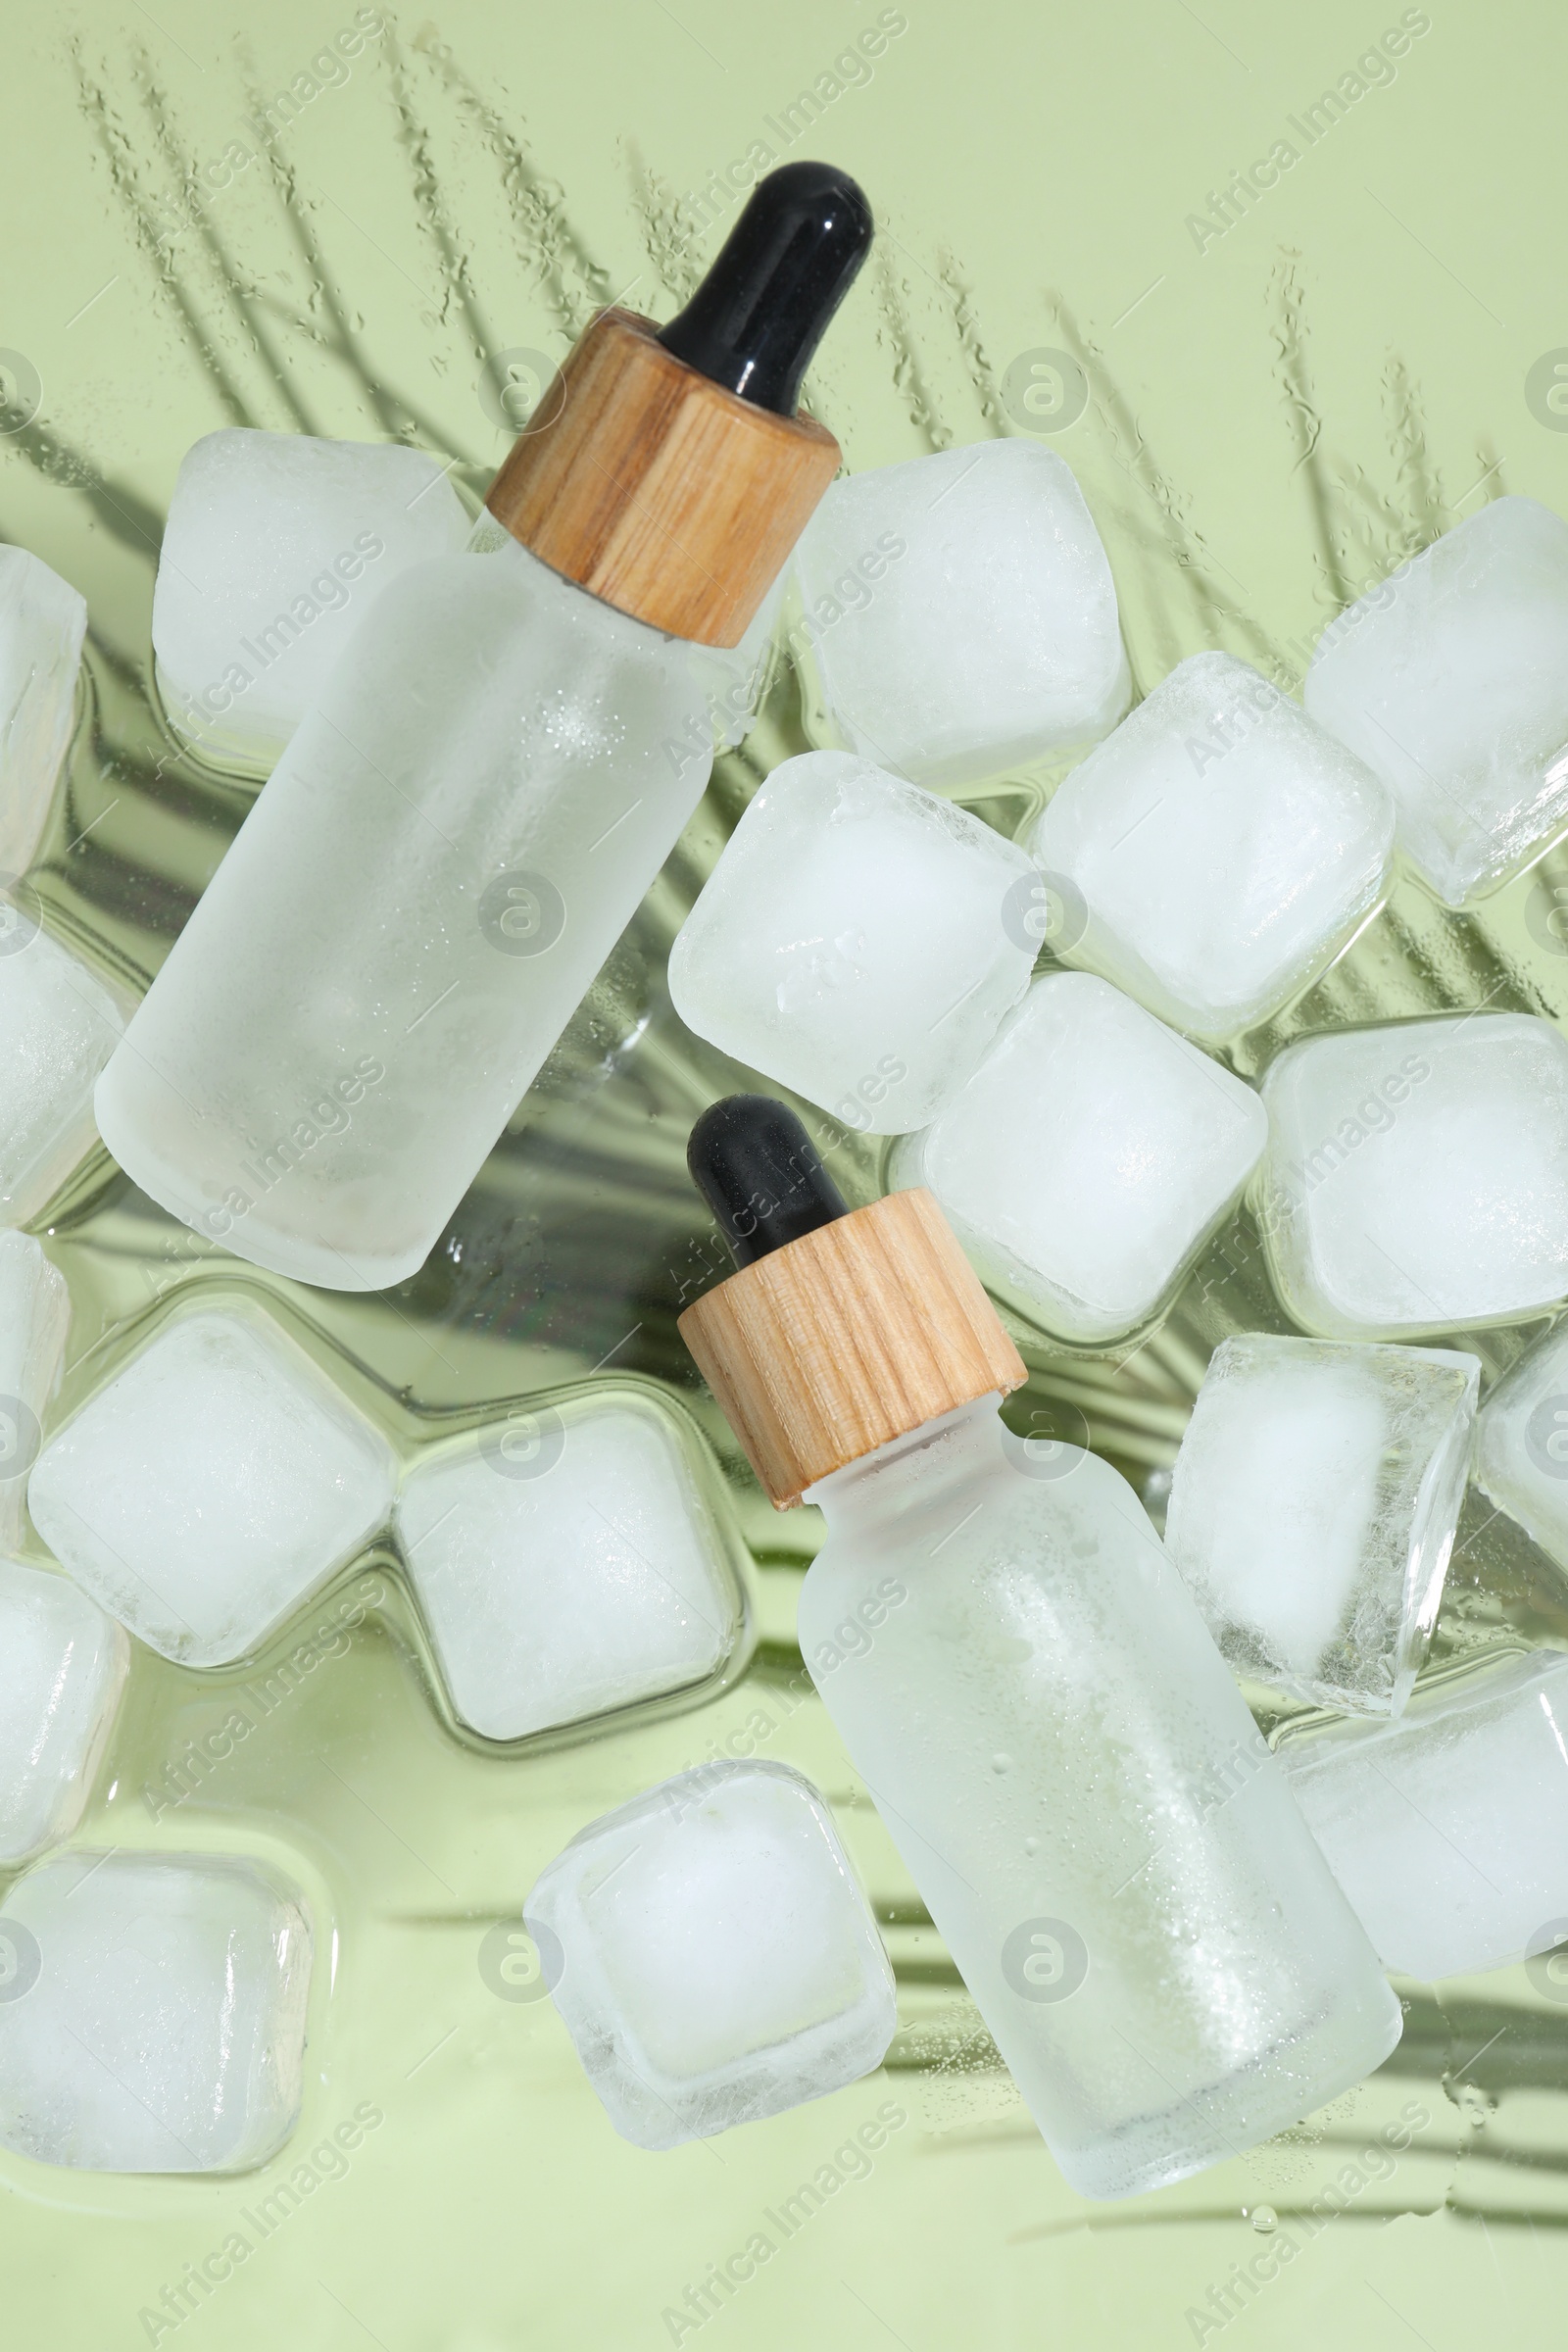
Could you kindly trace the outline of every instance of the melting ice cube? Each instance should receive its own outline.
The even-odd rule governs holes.
[[[1110,565],[1081,492],[1064,459],[1029,441],[1006,439],[947,451],[844,478],[830,486],[797,550],[804,614],[830,710],[853,750],[919,783],[967,782],[1102,734],[1127,707],[1129,684]]]
[[[588,1826],[541,1875],[524,1908],[555,2000],[615,2131],[642,2147],[664,2148],[775,2114],[841,2087],[879,2065],[896,2025],[893,1977],[877,1930],[819,1793],[802,1775],[779,1763],[717,1762],[678,1776]]]
[[[40,1863],[10,1888],[0,1920],[0,2144],[43,2164],[123,2173],[237,2172],[263,2162],[286,2138],[299,2109],[311,1957],[310,1923],[299,1892],[248,1859],[191,1854],[74,1853]]]
[[[391,1507],[393,1469],[388,1446],[297,1345],[266,1315],[226,1307],[177,1314],[52,1439],[31,1474],[27,1501],[36,1530],[77,1581],[132,1633],[166,1657],[200,1668],[231,1662],[254,1652],[266,1636],[383,1525]]]
[[[1166,1545],[1232,1668],[1301,1697],[1351,1712],[1397,1714],[1404,1705],[1430,1640],[1464,1491],[1480,1366],[1470,1354],[1250,1334],[1225,1340],[1212,1357],[1175,1466],[1166,1521]]]
[[[0,1558],[0,1866],[23,1862],[75,1829],[116,1712],[128,1665],[127,1637],[69,1578]]]
[[[0,1132],[0,1223],[15,1227],[32,1218],[96,1140],[91,1098],[96,1078],[121,1038],[125,1023],[119,1002],[85,965],[40,929],[27,893],[0,900],[0,1101],[5,1106]]]
[[[31,1235],[0,1229],[0,1550],[16,1546],[22,1537],[26,1477],[36,1457],[41,1440],[40,1417],[57,1384],[70,1321],[70,1303],[65,1280]]]
[[[894,1134],[926,1124],[969,1074],[1004,1014],[1025,992],[1039,941],[1029,927],[1037,879],[1025,854],[972,815],[853,756],[830,752],[805,755],[779,765],[752,800],[673,946],[669,961],[670,997],[686,1025],[735,1058],[820,1104],[854,1130]]]

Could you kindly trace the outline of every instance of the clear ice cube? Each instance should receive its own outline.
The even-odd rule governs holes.
[[[730,1654],[744,1614],[735,1546],[701,1489],[690,1441],[664,1409],[642,1399],[589,1399],[517,1410],[411,1470],[397,1504],[397,1532],[455,1711],[486,1738],[509,1740],[701,1684]]]
[[[1426,1982],[1505,1966],[1568,1937],[1568,1658],[1540,1652],[1513,1656],[1416,1689],[1402,1716],[1392,1722],[1349,1721],[1286,1736],[1278,1751],[1306,1820],[1386,1967]]]
[[[785,2111],[854,2082],[880,2064],[896,2026],[894,1981],[877,1930],[820,1793],[802,1775],[781,1763],[721,1761],[679,1775],[589,1825],[541,1875],[524,1908],[556,2004],[615,2131],[641,2147],[662,2149]]]
[[[1259,1157],[1267,1135],[1264,1109],[1253,1090],[1100,977],[1072,972],[1043,975],[1008,1018],[972,1077],[930,1127],[898,1145],[892,1165],[895,1184],[929,1186],[985,1280],[1000,1298],[1058,1337],[1092,1344],[1125,1335],[1152,1315],[1233,1204]]]
[[[128,1664],[127,1637],[68,1577],[0,1558],[0,1866],[12,1867],[71,1834],[78,1822],[119,1703]]]
[[[28,894],[0,900],[0,1101],[5,1106],[0,1135],[0,1224],[17,1227],[32,1218],[96,1141],[92,1104],[94,1083],[123,1032],[124,1016],[120,1003],[86,966],[40,929]]]
[[[830,712],[851,749],[919,783],[966,783],[1102,734],[1127,707],[1129,684],[1114,585],[1103,547],[1074,476],[1062,458],[1031,441],[1004,439],[943,452],[843,478],[831,485],[797,549],[805,632],[809,635]]]
[[[312,1932],[302,1896],[273,1873],[238,1856],[112,1852],[73,1853],[41,1862],[9,1889],[0,1921],[0,2144],[38,2163],[119,2173],[237,2172],[261,2164],[286,2138],[300,2109]]]
[[[27,1504],[37,1532],[81,1586],[142,1642],[177,1663],[206,1668],[244,1658],[386,1522],[392,1501],[393,1464],[388,1446],[291,1338],[264,1314],[228,1306],[176,1314],[51,1440],[30,1476]]]
[[[1219,1043],[1265,1019],[1322,971],[1376,906],[1388,879],[1395,820],[1390,799],[1373,773],[1257,671],[1224,653],[1209,652],[1183,662],[1062,783],[1025,843],[1059,891],[1065,881],[1082,904],[1061,953],[1118,985],[1165,1021],[1207,1043]]]
[[[674,944],[667,968],[672,1002],[687,1026],[733,1057],[821,1105],[852,1128],[872,1133],[902,1133],[928,1123],[972,1070],[1003,1016],[1026,989],[1039,941],[1028,925],[1036,877],[1026,855],[975,816],[852,755],[819,751],[777,766],[748,807]]]
[[[1478,1418],[1474,1469],[1475,1482],[1561,1566],[1568,1567],[1568,1325],[1559,1325],[1518,1361],[1491,1393]]]
[[[1568,1041],[1546,1020],[1530,1014],[1475,1013],[1302,1038],[1277,1056],[1262,1081],[1271,1138],[1259,1189],[1259,1220],[1281,1296],[1296,1321],[1324,1338],[1396,1338],[1513,1322],[1534,1315],[1568,1292]]]
[[[34,1237],[12,1230],[0,1230],[0,1552],[13,1548],[21,1542],[24,1516],[25,1480],[40,1447],[42,1413],[58,1383],[70,1321],[70,1303],[66,1282]]]
[[[1430,1642],[1464,1492],[1480,1369],[1477,1357],[1457,1352],[1248,1334],[1224,1340],[1211,1360],[1175,1465],[1166,1518],[1166,1547],[1233,1670],[1318,1704],[1369,1715],[1400,1713]]]
[[[87,614],[85,600],[35,556],[15,545],[0,545],[0,890],[10,886],[29,865],[47,821],[54,787],[70,741]]]
[[[152,629],[159,684],[169,714],[184,734],[222,760],[265,765],[274,760],[330,672],[359,620],[381,588],[416,563],[462,551],[470,528],[463,506],[437,460],[413,448],[226,427],[197,440],[180,464],[169,511],[154,595]]]
[[[1454,907],[1496,886],[1523,865],[1568,822],[1568,523],[1533,499],[1510,495],[1467,517],[1349,607],[1323,634],[1306,676],[1305,709],[1381,776],[1398,808],[1400,847],[1442,901]]]

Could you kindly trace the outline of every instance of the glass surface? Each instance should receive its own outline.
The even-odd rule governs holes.
[[[201,1676],[143,1652],[76,1845],[250,1852],[305,1888],[319,1953],[300,2129],[262,2172],[220,2183],[53,2173],[0,2157],[9,2333],[69,2352],[153,2342],[426,2352],[669,2343],[1054,2347],[1469,2345],[1557,2326],[1568,2277],[1568,2004],[1544,1972],[1408,1986],[1404,2041],[1377,2079],[1247,2160],[1109,2210],[1069,2193],[1026,2118],[802,1671],[793,1604],[817,1519],[770,1512],[695,1380],[673,1318],[717,1263],[682,1156],[692,1115],[738,1074],[679,1028],[662,980],[669,941],[760,774],[828,740],[808,664],[781,664],[749,746],[719,760],[705,804],[429,1263],[389,1295],[337,1297],[244,1272],[157,1212],[98,1154],[35,1223],[74,1294],[67,1412],[172,1291],[239,1280],[270,1299],[406,1450],[498,1406],[594,1377],[655,1384],[701,1423],[757,1563],[756,1645],[744,1676],[575,1740],[491,1752],[430,1703],[422,1642],[390,1554],[371,1553],[256,1661]],[[1137,691],[1214,645],[1295,685],[1325,622],[1391,565],[1504,489],[1568,510],[1568,355],[1559,271],[1562,20],[1547,7],[1278,11],[1136,0],[1112,11],[802,4],[760,17],[698,0],[527,12],[466,0],[389,31],[373,8],[82,3],[7,24],[0,111],[11,193],[0,392],[0,533],[38,552],[89,598],[92,631],[79,730],[32,878],[48,927],[118,984],[146,985],[244,815],[254,786],[203,770],[163,726],[151,690],[150,600],[161,521],[183,449],[225,423],[413,441],[438,454],[471,505],[574,331],[608,299],[670,316],[737,210],[740,160],[816,153],[847,165],[868,188],[884,233],[808,385],[857,469],[999,433],[1038,433],[1072,464],[1110,551]],[[885,2073],[779,2119],[655,2158],[615,2139],[512,1929],[536,1873],[584,1823],[680,1767],[750,1751],[800,1767],[826,1791],[899,1973],[902,2026]],[[1234,1051],[1245,1073],[1307,1029],[1481,1005],[1568,1016],[1568,851],[1459,918],[1408,882],[1304,999]],[[1227,1331],[1287,1328],[1245,1213],[1218,1236],[1160,1327],[1098,1355],[1023,1338],[1032,1377],[1007,1413],[1021,1432],[1088,1437],[1157,1508],[1205,1355]],[[1473,1494],[1450,1569],[1432,1670],[1484,1647],[1568,1642],[1564,1575]],[[963,801],[1009,834],[1044,805],[1052,770],[1007,775]],[[876,1193],[879,1151],[810,1117],[852,1200]],[[242,1708],[253,1728],[223,1761],[193,1771],[190,1743]],[[1494,1376],[1533,1334],[1467,1335]],[[359,2111],[352,2155],[329,2133]]]

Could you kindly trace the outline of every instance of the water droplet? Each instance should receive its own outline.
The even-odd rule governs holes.
[[[1006,1773],[1010,1768],[1010,1757],[1004,1753],[999,1752],[994,1754],[991,1761],[993,1771],[999,1775]]]
[[[1276,2210],[1268,2204],[1259,2204],[1252,2209],[1250,2216],[1250,2223],[1253,2230],[1259,2233],[1266,2234],[1273,2232],[1278,2225],[1278,2216]]]
[[[1023,1849],[1026,1856],[1033,1856],[1039,1849],[1040,1840],[1037,1836],[1031,1835],[1025,1838],[1023,1841]]]

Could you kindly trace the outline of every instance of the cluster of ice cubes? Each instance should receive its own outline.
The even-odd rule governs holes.
[[[1039,941],[1029,930],[1036,873],[1024,852],[970,813],[853,755],[820,751],[782,762],[750,803],[671,950],[667,974],[672,1002],[687,1026],[728,1054],[819,1104],[852,1130],[900,1134],[928,1124],[953,1097],[1028,983]]]
[[[86,1592],[148,1646],[175,1662],[201,1667],[225,1665],[253,1654],[274,1628],[386,1525],[392,1506],[394,1465],[389,1446],[296,1342],[262,1310],[227,1304],[174,1312],[50,1440],[30,1475],[27,1505],[36,1531]]]
[[[380,588],[417,563],[461,552],[470,530],[466,511],[438,462],[416,449],[227,427],[197,440],[182,461],[172,496],[155,587],[152,628],[158,679],[166,710],[179,730],[220,762],[266,767],[273,761],[329,674],[360,618]]]
[[[737,1542],[705,1496],[686,1431],[665,1408],[630,1393],[515,1409],[416,1464],[404,1483],[395,1513],[398,1538],[454,1710],[483,1737],[501,1741],[563,1727],[703,1684],[731,1656],[746,1613]]]
[[[1408,1698],[1433,1629],[1465,1487],[1480,1370],[1477,1357],[1456,1352],[1250,1334],[1225,1339],[1211,1360],[1175,1464],[1166,1518],[1165,1545],[1236,1673],[1274,1685],[1296,1697],[1352,1713],[1398,1714]]]
[[[540,1876],[523,1911],[551,1994],[615,2131],[642,2148],[664,2149],[775,2114],[851,2082],[880,2065],[896,2027],[894,1979],[876,1926],[819,1791],[795,1769],[769,1761],[719,1761],[677,1776],[590,1824]]]

